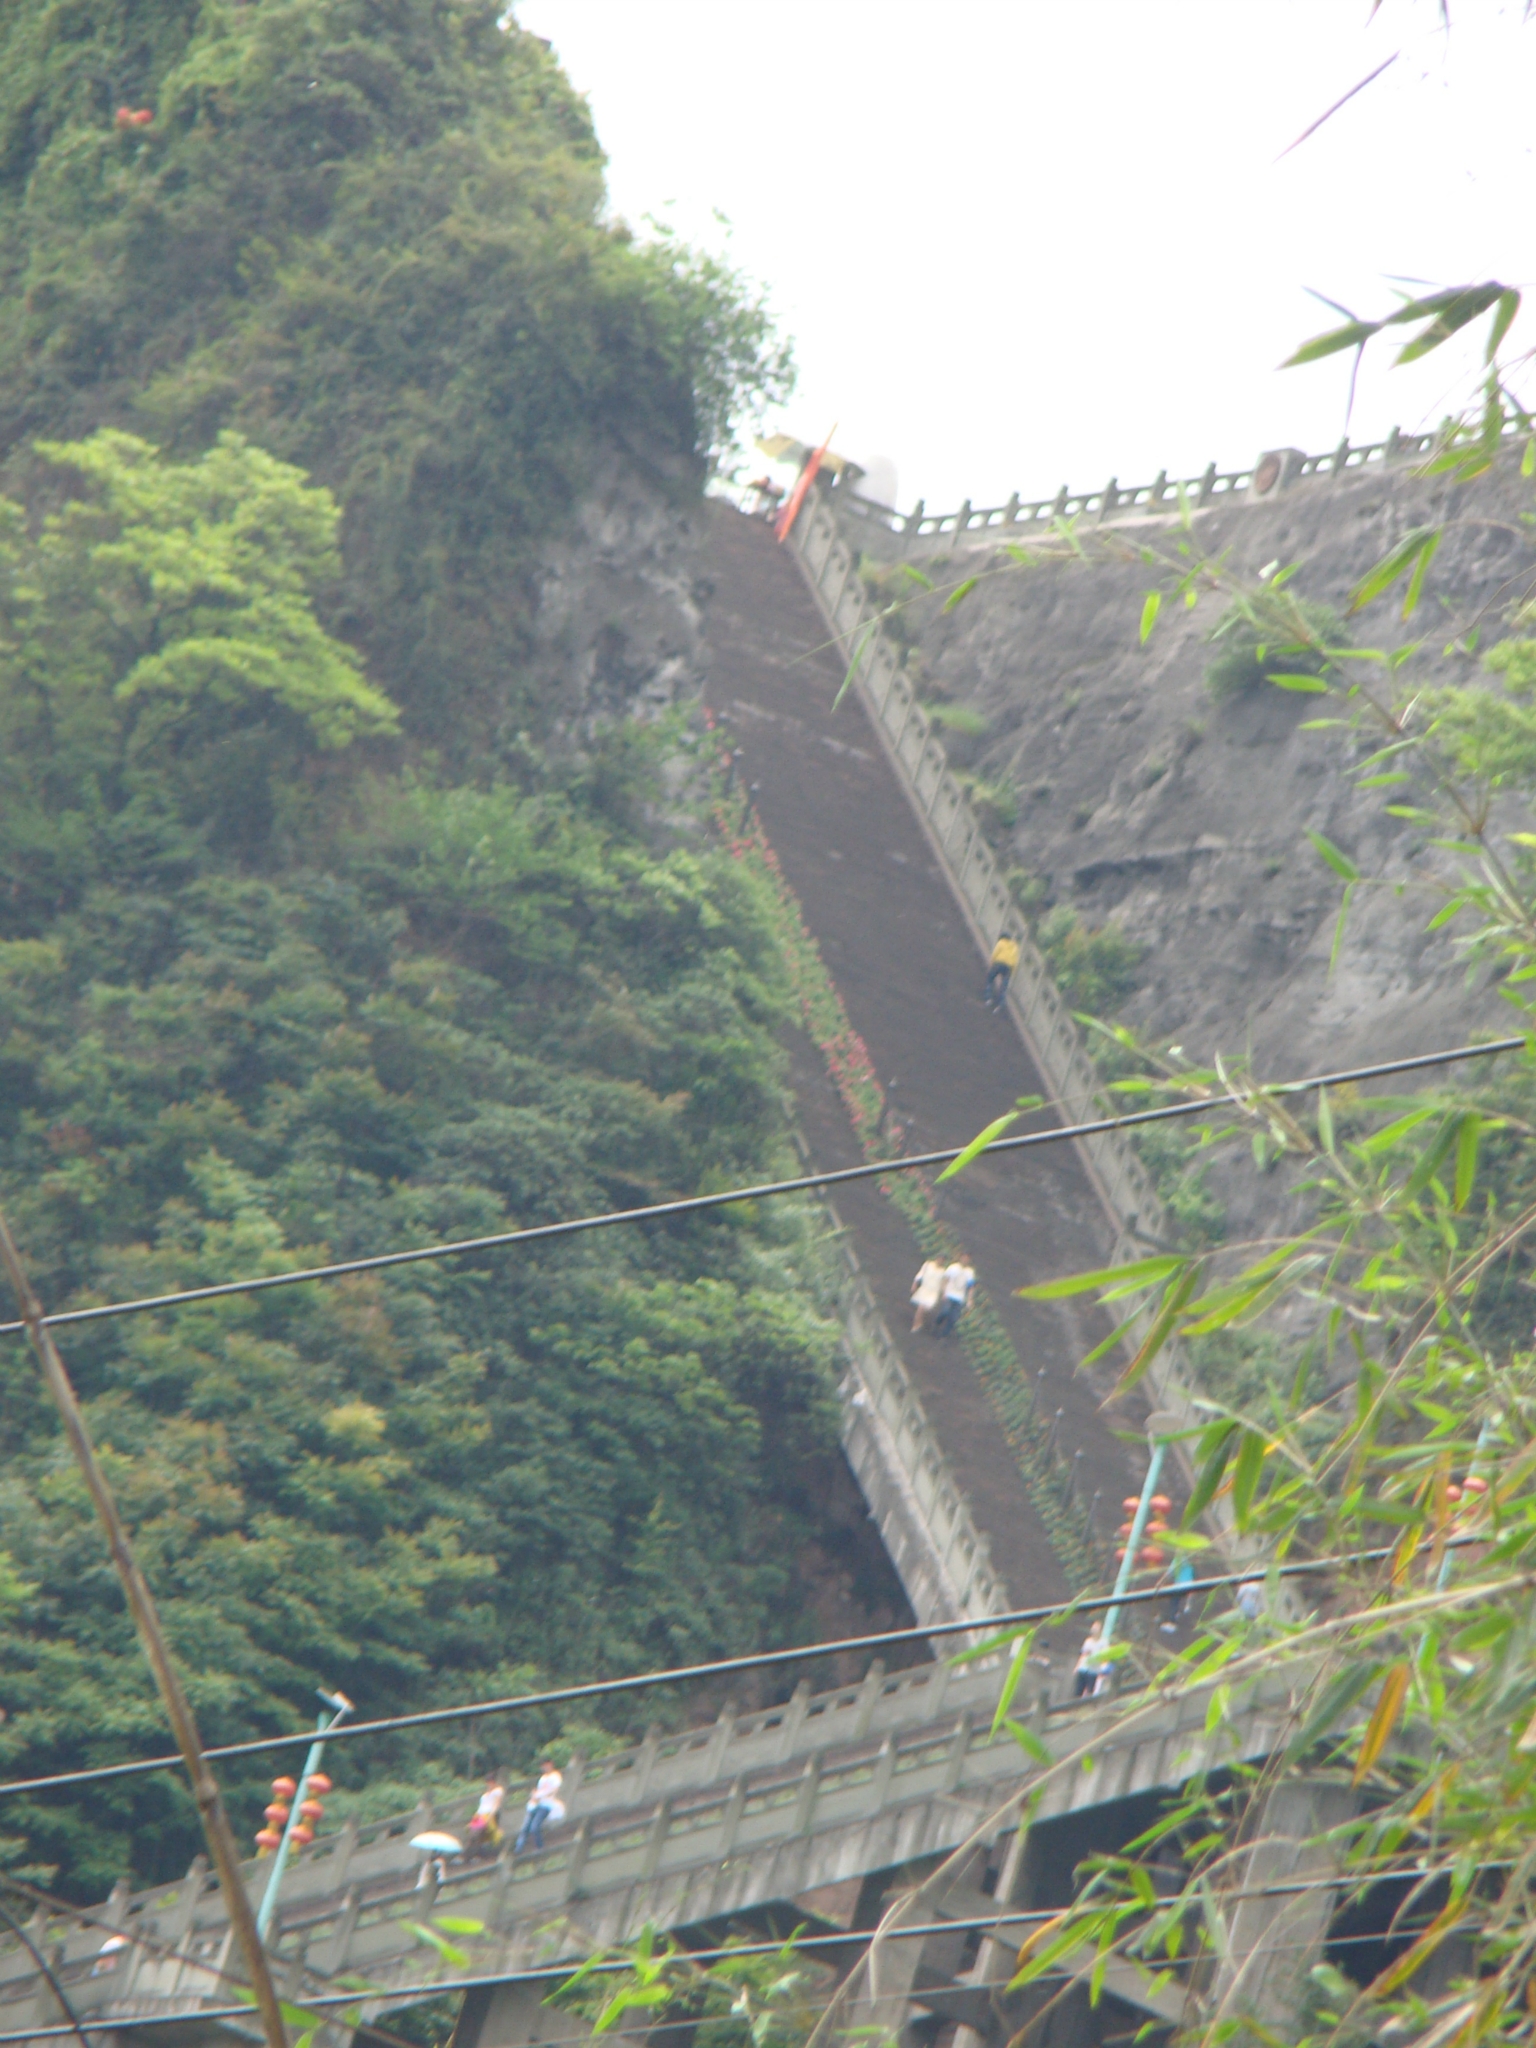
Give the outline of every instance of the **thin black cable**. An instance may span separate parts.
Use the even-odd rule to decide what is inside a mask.
[[[86,2048],[85,2032],[74,2006],[64,1990],[53,1968],[21,1922],[0,1901],[0,1917],[21,1942],[47,1983],[61,2010],[67,2017],[68,2024],[58,2031],[73,2034],[79,2041],[82,2048]]]
[[[47,1326],[57,1328],[382,1270],[410,1264],[555,1239],[622,1224],[641,1223],[706,1211],[736,1203],[808,1191],[953,1162],[967,1147],[961,1146],[688,1198],[289,1271],[217,1283],[139,1299],[64,1311],[40,1319]],[[988,1156],[1198,1115],[1266,1097],[1280,1097],[1416,1071],[1525,1048],[1526,1037],[1511,1037],[1372,1065],[1173,1104],[997,1140],[986,1148]],[[26,1333],[24,1322],[0,1322],[0,1336]]]
[[[305,2012],[347,2005],[361,2005],[372,1999],[423,1998],[515,1984],[565,1981],[584,1967],[579,1960],[496,1974],[300,1997],[291,2002]],[[834,1933],[675,1951],[677,1962],[697,1964],[869,1944],[879,1929],[863,1928]],[[1059,1917],[1060,1909],[1035,1909],[917,1923],[885,1929],[881,1940],[923,1939],[956,1932],[994,1933],[1000,1927],[1042,1925]],[[1222,1894],[1230,1902],[1342,1889],[1339,1875],[1293,1880]],[[92,2031],[165,2024],[166,2014],[83,2022]],[[596,1958],[586,1966],[588,1975],[623,1974],[634,1967],[629,1957]],[[205,2020],[251,2016],[249,2003],[222,2009],[199,2008],[187,2016]],[[0,2044],[72,2032],[69,2027],[46,2027],[0,2034]],[[1338,1943],[1407,1939],[1411,1929],[1398,1934],[1368,1934],[1340,1937]],[[1426,1868],[1385,1874],[1393,1879],[1436,1874]],[[1159,1904],[1173,1903],[1174,1894]]]
[[[215,1979],[220,1986],[240,1985],[239,1976],[213,1962],[179,1954],[176,1942],[154,1938],[131,1925],[117,1926],[102,1909],[84,1908],[70,1904],[8,1873],[0,1873],[0,1884],[43,1908],[50,1918],[72,1920],[78,1927],[98,1929],[162,1961],[175,1957],[183,1966]],[[410,2042],[375,2023],[359,2024],[356,2035],[380,2043],[382,2048],[419,2048]],[[47,1968],[22,1926],[14,1920],[0,1902],[0,1914],[18,1934],[41,1967]],[[54,1991],[73,2019],[76,2015],[56,1983]]]
[[[499,1699],[345,1725],[327,1734],[327,1746],[349,1739],[575,1702],[658,1686],[696,1682],[772,1666],[962,1634],[986,1637],[1034,1622],[1066,1622],[1084,1614],[1172,1598],[1175,1588],[1166,1585],[1089,1597],[972,1620],[958,1620],[786,1648]],[[0,1797],[85,1784],[183,1767],[180,1755],[164,1756],[0,1783]],[[1285,1578],[1322,1574],[1350,1564],[1378,1563],[1394,1555],[1395,1545],[1384,1546],[1278,1566],[1276,1575]],[[204,1749],[209,1760],[245,1757],[313,1742],[313,1729]],[[1194,1580],[1178,1590],[1181,1597],[1193,1598],[1261,1575],[1255,1566]],[[1490,1541],[1486,1534],[1449,1538],[1447,1547]]]

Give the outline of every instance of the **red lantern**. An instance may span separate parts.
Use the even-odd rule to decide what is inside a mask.
[[[300,1804],[299,1811],[302,1820],[311,1823],[316,1823],[322,1818],[324,1810],[323,1802],[316,1799],[307,1799]]]
[[[1131,1515],[1139,1509],[1140,1503],[1139,1497],[1128,1497],[1122,1501],[1122,1509]]]
[[[291,1800],[297,1791],[297,1785],[293,1779],[286,1777],[279,1777],[271,1782],[271,1790],[278,1799]]]
[[[312,1828],[302,1822],[291,1831],[289,1838],[291,1846],[302,1847],[307,1845],[314,1840],[314,1832]]]
[[[1464,1483],[1464,1491],[1473,1493],[1482,1494],[1487,1493],[1489,1484],[1487,1479],[1474,1475],[1468,1477]]]
[[[279,1847],[281,1842],[281,1835],[276,1829],[269,1828],[258,1832],[255,1838],[260,1854],[267,1854]]]
[[[1152,1545],[1143,1548],[1139,1553],[1139,1561],[1148,1567],[1160,1565],[1165,1562],[1167,1553],[1160,1547]]]
[[[314,1772],[307,1778],[305,1789],[308,1794],[322,1796],[328,1795],[333,1789],[332,1780],[323,1772]]]
[[[1129,1537],[1134,1526],[1133,1522],[1127,1521],[1120,1524],[1116,1531],[1117,1536],[1123,1539]]]
[[[274,1802],[265,1808],[264,1817],[271,1825],[279,1827],[285,1825],[289,1817],[289,1807],[284,1804]]]
[[[1453,1483],[1446,1487],[1446,1499],[1450,1502],[1459,1502],[1462,1497],[1462,1489]]]
[[[1150,1505],[1153,1509],[1165,1514],[1172,1508],[1171,1498],[1163,1494],[1156,1494],[1151,1497]]]
[[[1118,1562],[1126,1557],[1126,1549],[1124,1545],[1116,1549],[1115,1556]]]

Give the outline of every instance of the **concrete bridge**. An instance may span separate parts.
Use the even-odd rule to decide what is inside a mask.
[[[1196,1773],[1269,1753],[1290,1720],[1291,1696],[1284,1682],[1260,1685],[1235,1722],[1206,1734],[1207,1698],[1073,1705],[1040,1685],[1022,1711],[1051,1759],[1089,1758],[1053,1773],[991,1722],[1006,1668],[1001,1656],[966,1666],[929,1665],[889,1675],[876,1663],[862,1682],[817,1695],[802,1686],[785,1705],[662,1736],[570,1771],[571,1816],[540,1852],[450,1863],[443,1879],[409,1842],[428,1826],[462,1830],[473,1801],[417,1810],[319,1839],[290,1869],[271,1942],[279,1994],[292,2001],[358,1986],[361,2023],[422,2000],[425,1981],[456,1976],[413,1930],[436,1914],[483,1924],[481,1935],[454,1934],[481,1985],[467,1996],[459,2048],[518,2048],[569,2037],[574,2019],[542,2006],[548,1982],[518,1983],[519,1974],[631,1940],[649,1923],[696,1947],[745,1928],[781,1937],[803,1923],[815,1933],[872,1928],[884,1900],[980,1832],[964,1872],[924,1919],[971,1922],[1013,1908],[1064,1903],[1063,1881],[1081,1855],[1130,1840],[1165,1794]],[[252,2022],[212,2016],[232,2001],[226,1972],[239,1970],[220,1893],[200,1858],[180,1883],[130,1895],[121,1889],[91,1924],[39,1916],[30,1930],[83,2022],[148,2021],[155,2041],[254,2039]],[[962,2020],[983,2043],[997,2034],[992,1987],[1003,1948],[972,1926],[894,1944],[878,1996],[891,2031]],[[0,1944],[0,2031],[59,2025],[60,2005],[19,1942]],[[1112,2022],[1174,2021],[1180,1999],[1119,1964],[1084,2042]],[[1013,1795],[1043,1785],[1021,1850],[1015,1812],[989,1822]],[[269,1866],[252,1861],[244,1875],[255,1900]],[[107,1969],[102,1944],[121,1936]]]

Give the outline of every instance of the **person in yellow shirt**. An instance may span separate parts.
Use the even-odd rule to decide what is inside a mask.
[[[1021,956],[1020,946],[1012,931],[1005,931],[999,938],[991,953],[983,1000],[999,1014],[1004,1010],[1009,982]]]

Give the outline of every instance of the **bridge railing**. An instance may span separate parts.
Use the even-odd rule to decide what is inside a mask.
[[[328,1873],[309,1850],[281,1910],[273,1958],[283,1996],[298,1999],[343,1970],[366,1981],[364,2019],[420,1992],[425,1960],[414,1928],[443,1897],[483,1919],[487,1943],[482,1967],[514,1975],[533,1961],[630,1938],[643,1920],[682,1925],[953,1846],[1029,1769],[1011,1732],[991,1729],[1002,1664],[952,1674],[926,1673],[932,1696],[882,1733],[860,1687],[822,1696],[826,1711],[847,1716],[844,1727],[822,1725],[814,1747],[695,1759],[689,1778],[670,1789],[653,1779],[643,1800],[600,1803],[552,1833],[543,1852],[465,1860],[440,1883],[408,1839],[422,1824],[421,1810],[369,1830],[374,1857],[338,1836]],[[1042,1699],[1017,1703],[1046,1749],[1059,1757],[1086,1747],[1087,1762],[1042,1786],[1037,1820],[1174,1785],[1227,1761],[1266,1754],[1293,1725],[1298,1672],[1281,1669],[1258,1680],[1229,1723],[1211,1724],[1206,1693],[1149,1700],[1130,1718],[1105,1701],[1070,1710]],[[130,1944],[119,1976],[93,1975],[101,1927],[67,1930],[53,1946],[55,1971],[78,2010],[164,2018],[222,1998],[226,1988],[211,1976],[230,1956],[222,1901],[199,1864],[184,1885],[141,1895],[115,1924],[137,1927],[155,1945]],[[0,1971],[0,2007],[46,1997],[34,1964],[8,1943]],[[816,1723],[810,1702],[798,1726]]]
[[[1444,442],[1444,431],[1406,434],[1394,427],[1385,440],[1352,445],[1346,436],[1332,449],[1315,455],[1292,449],[1270,450],[1248,467],[1222,471],[1213,460],[1199,476],[1172,478],[1163,470],[1149,483],[1124,486],[1115,476],[1096,489],[1073,491],[1064,485],[1053,497],[1026,501],[1016,493],[1003,505],[976,507],[968,499],[953,512],[929,513],[921,499],[907,515],[839,485],[825,494],[854,538],[866,533],[882,555],[928,551],[938,542],[1015,536],[1019,531],[1052,526],[1058,519],[1096,518],[1101,521],[1177,514],[1182,500],[1196,510],[1220,499],[1259,502],[1297,480],[1327,475],[1336,477],[1374,466],[1430,456]],[[1529,431],[1512,419],[1505,426],[1506,438]]]

